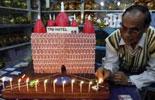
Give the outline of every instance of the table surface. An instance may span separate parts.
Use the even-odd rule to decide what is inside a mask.
[[[122,100],[141,100],[141,97],[138,90],[135,86],[112,86],[110,92],[111,90],[110,100],[120,100],[118,99],[120,95],[130,96],[132,99],[119,99]]]
[[[141,100],[141,98],[137,88],[134,86],[110,86],[110,99],[109,100]],[[30,67],[29,67],[25,69],[24,68],[23,73],[29,74],[33,72],[33,69]],[[2,85],[1,87],[0,85],[0,95],[1,93]],[[131,97],[131,99],[130,98],[128,99],[122,99],[124,98],[128,98],[126,97]],[[1,94],[0,96],[1,98]],[[120,98],[121,97],[123,98]]]

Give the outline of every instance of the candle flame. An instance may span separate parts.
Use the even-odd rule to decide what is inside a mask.
[[[103,79],[101,77],[98,81],[98,83],[102,83],[103,81]]]
[[[21,79],[18,79],[19,84],[21,81]]]
[[[63,84],[66,84],[66,81],[64,79]]]
[[[89,83],[91,86],[92,82],[92,81],[90,81]]]
[[[39,82],[39,80],[36,80],[36,84],[40,83]]]
[[[47,83],[48,81],[48,79],[44,80],[44,83]]]
[[[29,82],[29,78],[27,78],[26,80],[27,84]]]
[[[54,82],[55,84],[57,81],[57,79],[55,79]]]
[[[83,84],[84,82],[85,81],[81,81],[80,84]]]
[[[75,81],[75,79],[71,79],[73,80],[70,82],[74,83]]]
[[[6,79],[7,78],[3,77],[0,79],[4,82]]]
[[[11,78],[8,80],[12,81],[14,79]]]

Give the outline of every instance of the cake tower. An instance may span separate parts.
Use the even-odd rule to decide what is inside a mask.
[[[73,74],[74,73],[95,73],[95,47],[96,42],[95,38],[94,29],[89,30],[85,28],[87,28],[92,27],[89,20],[88,19],[84,28],[85,29],[84,33],[79,33],[78,29],[75,25],[69,26],[69,22],[67,14],[64,11],[64,7],[62,2],[61,12],[57,15],[55,22],[56,26],[49,26],[47,27],[47,31],[46,33],[38,34],[36,32],[32,33],[31,39],[32,49],[32,56],[34,69],[35,73],[57,73],[61,72],[61,66],[65,66],[67,73]],[[73,22],[75,23],[75,16]],[[92,34],[89,33],[93,32],[92,33]]]

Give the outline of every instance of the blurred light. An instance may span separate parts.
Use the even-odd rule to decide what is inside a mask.
[[[120,6],[120,1],[118,1],[117,4],[117,6]]]
[[[100,2],[100,5],[103,6],[104,6],[104,2]]]

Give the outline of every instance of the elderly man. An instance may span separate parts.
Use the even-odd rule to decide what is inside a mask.
[[[122,18],[121,28],[113,32],[110,36],[106,38],[106,56],[104,66],[99,68],[96,72],[96,76],[100,79],[104,80],[110,78],[115,84],[126,85],[131,84],[131,83],[136,85],[136,87],[140,89],[149,85],[154,82],[155,82],[155,29],[152,27],[150,27],[151,17],[148,8],[144,6],[138,5],[132,5],[123,13]]]

